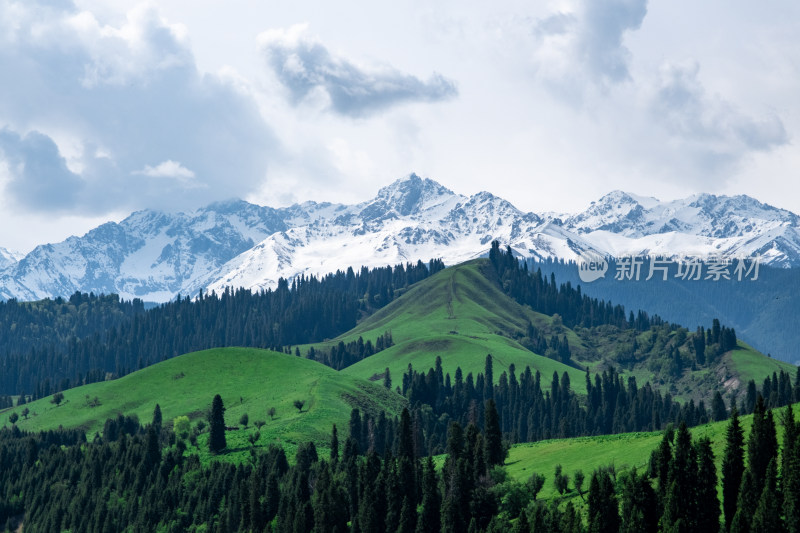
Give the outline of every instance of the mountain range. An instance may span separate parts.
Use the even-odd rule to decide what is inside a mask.
[[[273,288],[280,277],[290,279],[300,275],[319,275],[350,267],[373,267],[438,257],[449,265],[486,255],[493,240],[498,240],[523,258],[576,260],[586,251],[617,257],[633,254],[650,254],[670,257],[719,255],[752,257],[760,254],[763,264],[787,268],[800,266],[800,216],[765,204],[747,196],[722,196],[703,194],[668,202],[618,191],[605,195],[579,214],[523,212],[506,200],[483,191],[468,197],[451,191],[435,181],[412,174],[379,190],[373,199],[354,205],[308,202],[284,208],[263,207],[240,200],[218,202],[189,213],[169,213],[151,210],[138,211],[118,223],[108,222],[79,237],[73,236],[60,243],[39,245],[24,257],[0,248],[0,298],[26,300],[69,295],[76,291],[119,294],[122,298],[158,302],[204,290],[222,290],[226,287]]]

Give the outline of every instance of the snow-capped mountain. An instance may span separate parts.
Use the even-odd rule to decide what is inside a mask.
[[[17,263],[18,261],[24,257],[24,255],[7,249],[3,247],[0,247],[0,271],[10,267]]]
[[[694,255],[762,255],[764,262],[785,267],[800,266],[800,218],[791,212],[777,209],[745,196],[728,197],[703,194],[667,203],[614,190],[584,211],[573,215],[525,213],[503,199],[484,191],[469,197],[455,193],[432,180],[412,175],[381,189],[375,198],[355,205],[308,202],[277,210],[240,201],[218,202],[192,213],[171,214],[148,210],[135,213],[121,222],[104,224],[83,236],[40,246],[23,258],[0,252],[0,297],[29,300],[59,295],[68,296],[77,290],[119,294],[123,297],[162,302],[179,294],[196,294],[199,289],[221,290],[225,287],[269,288],[275,286],[279,277],[292,278],[301,274],[320,275],[349,267],[373,267],[439,257],[449,265],[486,254],[493,239],[509,245],[520,256],[574,260],[587,251],[614,256],[645,253],[669,256]]]
[[[715,255],[733,257],[740,256],[749,257],[761,255],[764,263],[780,266],[800,266],[800,217],[791,212],[770,206],[744,195],[731,197],[702,194],[679,200],[664,202],[619,191],[613,191],[591,205],[585,212],[565,217],[565,228],[582,236],[609,255],[647,254],[668,256],[685,255],[700,256]]]
[[[274,232],[286,227],[274,209],[253,205],[239,200],[212,204],[191,214],[168,214],[156,211],[136,212],[119,223],[108,222],[79,237],[71,237],[60,243],[38,246],[25,257],[0,271],[0,297],[30,300],[53,296],[68,296],[76,291],[119,294],[125,298],[139,297],[148,301],[166,301],[182,291],[195,279],[217,269],[227,261],[246,251]]]

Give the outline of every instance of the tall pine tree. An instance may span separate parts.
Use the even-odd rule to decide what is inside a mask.
[[[781,470],[784,501],[784,506],[783,510],[787,529],[790,533],[800,533],[800,428],[794,418],[792,406],[788,405],[783,415],[784,435],[782,454],[782,466]]]
[[[485,442],[485,458],[487,466],[490,467],[497,465],[502,465],[505,459],[505,451],[503,447],[501,430],[499,417],[494,399],[490,398],[486,403],[484,420]]]
[[[209,419],[210,434],[209,439],[209,449],[213,454],[217,454],[226,448],[225,426],[224,415],[225,409],[221,397],[218,393],[213,399]]]
[[[759,394],[753,412],[752,428],[748,440],[748,466],[753,477],[755,493],[759,496],[763,488],[769,462],[777,457],[778,449],[776,431],[772,413],[766,411],[764,398]]]
[[[740,423],[737,410],[735,406],[731,409],[731,418],[726,433],[726,445],[723,458],[722,469],[722,491],[725,529],[729,532],[737,507],[737,502],[744,472],[744,432]]]
[[[617,533],[620,528],[620,518],[618,508],[618,503],[613,482],[609,473],[606,469],[594,470],[591,478],[589,492],[587,497],[589,529],[592,533]]]

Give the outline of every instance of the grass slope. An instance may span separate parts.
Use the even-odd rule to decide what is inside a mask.
[[[291,449],[298,443],[310,440],[323,447],[327,447],[333,423],[345,430],[353,407],[372,412],[385,409],[389,414],[398,414],[405,402],[403,398],[379,385],[345,375],[316,362],[272,351],[244,348],[221,348],[186,354],[146,368],[116,380],[91,384],[64,391],[65,402],[58,406],[50,403],[50,397],[27,404],[31,414],[27,420],[20,418],[17,424],[22,430],[38,430],[55,428],[59,426],[84,428],[89,436],[101,430],[106,419],[114,417],[119,413],[137,415],[142,423],[150,422],[155,404],[160,404],[165,424],[180,415],[189,415],[193,420],[204,418],[214,394],[221,394],[226,410],[226,424],[238,427],[241,414],[248,413],[251,425],[256,419],[265,421],[259,445],[280,441]],[[246,430],[228,432],[229,448],[236,450],[246,443]],[[8,416],[13,410],[21,415],[21,406],[0,414],[0,425],[8,424]],[[299,412],[292,404],[297,399],[306,401],[303,411]],[[277,415],[272,421],[266,412],[271,407],[276,407]],[[90,407],[88,401],[97,396],[100,406]]]
[[[795,365],[782,361],[767,357],[742,341],[738,341],[738,349],[728,353],[723,360],[724,364],[728,367],[741,383],[745,384],[751,379],[755,380],[758,387],[761,387],[764,378],[771,375],[774,372],[778,373],[782,370],[789,373],[793,379],[798,368]]]
[[[477,260],[448,268],[415,285],[399,298],[366,319],[351,331],[325,344],[329,346],[340,341],[349,342],[360,337],[373,340],[386,331],[391,331],[395,345],[344,370],[343,374],[369,379],[389,368],[395,382],[411,363],[418,371],[425,371],[434,366],[436,356],[441,356],[444,370],[452,376],[459,365],[465,374],[483,372],[486,355],[490,353],[494,356],[494,373],[496,377],[513,363],[519,373],[527,366],[540,371],[548,383],[553,371],[570,373],[571,381],[575,390],[584,391],[584,377],[581,371],[530,351],[514,340],[515,336],[524,331],[529,320],[537,324],[550,319],[518,304],[506,296],[480,269],[488,267],[487,261]],[[580,342],[573,335],[569,341]]]
[[[584,490],[588,490],[588,481],[592,471],[597,468],[613,464],[618,472],[635,467],[640,471],[647,468],[651,452],[656,448],[663,437],[664,432],[650,432],[567,439],[557,439],[516,445],[511,448],[506,463],[506,469],[511,477],[520,481],[525,481],[535,472],[543,475],[547,478],[541,495],[544,499],[559,497],[553,485],[553,474],[557,464],[562,464],[563,472],[571,477],[576,470],[581,470],[587,475]],[[707,436],[712,442],[718,476],[721,480],[721,468],[725,445],[725,435],[729,422],[725,421],[706,424],[690,429],[694,440]],[[773,410],[779,442],[782,442],[783,428],[779,421],[785,408]],[[745,431],[745,444],[752,424],[752,415],[739,417]],[[800,404],[795,404],[793,408],[796,419],[800,419]],[[577,493],[573,492],[568,496],[577,498]]]

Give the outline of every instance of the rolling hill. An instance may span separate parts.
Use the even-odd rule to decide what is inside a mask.
[[[363,319],[354,329],[330,341],[312,345],[319,351],[360,338],[373,340],[389,330],[395,344],[340,371],[301,357],[251,348],[220,348],[178,356],[121,378],[66,390],[64,404],[55,407],[46,397],[29,405],[31,416],[18,422],[21,429],[36,430],[59,426],[83,428],[90,435],[101,430],[106,419],[120,414],[136,414],[143,423],[149,421],[155,404],[160,403],[165,421],[184,414],[194,419],[203,417],[213,395],[220,392],[227,408],[228,423],[233,426],[245,412],[252,421],[265,420],[261,443],[279,441],[290,446],[304,440],[312,440],[325,448],[332,423],[346,424],[353,406],[375,415],[381,409],[395,416],[406,400],[377,383],[388,367],[396,386],[409,365],[424,373],[441,357],[443,370],[453,376],[457,367],[473,375],[483,372],[487,353],[493,355],[495,380],[513,364],[519,373],[527,366],[539,371],[546,387],[553,373],[568,373],[573,391],[586,394],[585,371],[601,372],[612,368],[626,379],[634,377],[641,386],[646,380],[678,400],[709,400],[716,390],[740,395],[751,378],[758,383],[779,370],[794,372],[793,366],[766,357],[741,342],[706,365],[694,365],[691,344],[693,332],[668,324],[657,323],[646,329],[608,325],[566,327],[558,315],[544,315],[512,299],[490,260],[478,259],[443,270],[409,287],[382,309]],[[531,327],[537,330],[542,338],[566,338],[571,351],[570,365],[556,359],[548,348],[547,357],[530,350]],[[676,370],[668,366],[674,356],[683,359],[686,367]],[[296,398],[307,402],[302,414],[291,405]],[[275,421],[266,415],[269,407],[278,409]],[[0,424],[7,422],[9,412],[0,413]],[[297,347],[305,354],[311,345]]]
[[[577,470],[582,470],[588,477],[594,469],[611,465],[619,472],[636,467],[639,472],[648,468],[650,455],[662,440],[664,431],[643,433],[633,433],[551,440],[513,445],[505,464],[510,477],[519,481],[526,481],[534,472],[546,476],[546,481],[540,497],[547,498],[559,498],[552,481],[556,465],[561,464],[564,473],[570,476]],[[730,421],[721,421],[690,428],[693,439],[707,437],[711,440],[719,479],[721,484],[721,469],[725,446],[725,435]],[[780,421],[785,408],[772,410],[776,423],[778,442],[782,443],[783,427]],[[740,421],[745,432],[745,443],[752,424],[752,415],[740,416]],[[795,419],[800,420],[800,404],[795,404],[793,408]],[[575,490],[566,495],[567,499],[574,498],[577,505],[580,501]],[[584,492],[589,486],[584,486]]]
[[[116,417],[118,413],[137,416],[142,423],[150,422],[156,402],[160,405],[165,423],[180,415],[187,415],[193,420],[204,418],[214,394],[220,393],[226,407],[226,423],[231,426],[238,425],[241,414],[248,413],[251,423],[261,419],[266,422],[261,431],[260,445],[276,442],[292,445],[310,440],[323,447],[328,446],[332,424],[346,427],[353,406],[372,413],[380,409],[396,415],[405,403],[402,397],[379,386],[351,376],[343,375],[317,362],[271,351],[246,348],[222,348],[186,354],[151,366],[118,379],[81,386],[64,392],[64,402],[56,407],[49,397],[26,404],[31,413],[27,419],[20,418],[17,424],[20,429],[34,431],[61,427],[84,428],[89,436],[101,431],[106,419]],[[22,407],[0,413],[0,426],[7,424],[11,411],[21,414]],[[306,401],[300,413],[292,404],[297,399]],[[277,414],[273,420],[266,414],[269,407],[276,407]]]
[[[443,370],[452,374],[459,365],[465,374],[483,372],[486,354],[493,354],[495,378],[514,364],[518,372],[527,366],[540,371],[547,382],[554,372],[568,372],[574,391],[585,394],[585,368],[594,373],[612,369],[628,377],[635,377],[640,385],[648,381],[682,401],[705,400],[708,406],[715,391],[733,394],[742,392],[749,379],[759,384],[774,372],[786,371],[793,377],[796,369],[793,365],[767,357],[739,340],[735,349],[722,353],[707,365],[694,367],[690,330],[666,324],[642,330],[604,325],[589,328],[564,326],[558,317],[545,315],[517,302],[504,292],[490,262],[483,258],[450,267],[414,285],[388,305],[362,321],[352,330],[330,341],[312,345],[318,350],[329,349],[340,342],[347,343],[359,339],[374,340],[385,332],[391,331],[394,345],[342,370],[343,374],[374,380],[381,379],[387,367],[395,383],[411,363],[416,371],[425,371],[434,366],[436,357],[441,356]],[[546,339],[555,336],[568,339],[571,352],[571,366],[526,348],[526,328],[530,322]],[[670,370],[668,353],[675,348],[686,366],[677,372]],[[310,345],[300,346],[301,353],[306,353]]]
[[[485,273],[488,264],[486,260],[474,260],[442,271],[428,279],[414,285],[404,294],[388,305],[364,320],[353,330],[327,343],[315,346],[323,349],[341,341],[346,343],[358,338],[373,339],[387,331],[391,331],[394,345],[343,370],[343,374],[368,379],[382,375],[387,367],[396,381],[411,363],[418,372],[434,367],[436,357],[441,356],[443,370],[453,375],[457,367],[461,367],[464,374],[483,372],[487,353],[493,355],[495,372],[498,376],[513,363],[520,371],[527,366],[540,371],[547,379],[555,372],[568,372],[576,390],[585,392],[583,371],[532,352],[515,340],[523,336],[528,320],[541,324],[549,324],[552,319],[522,306],[507,297]],[[578,348],[581,342],[573,333],[568,337]]]

